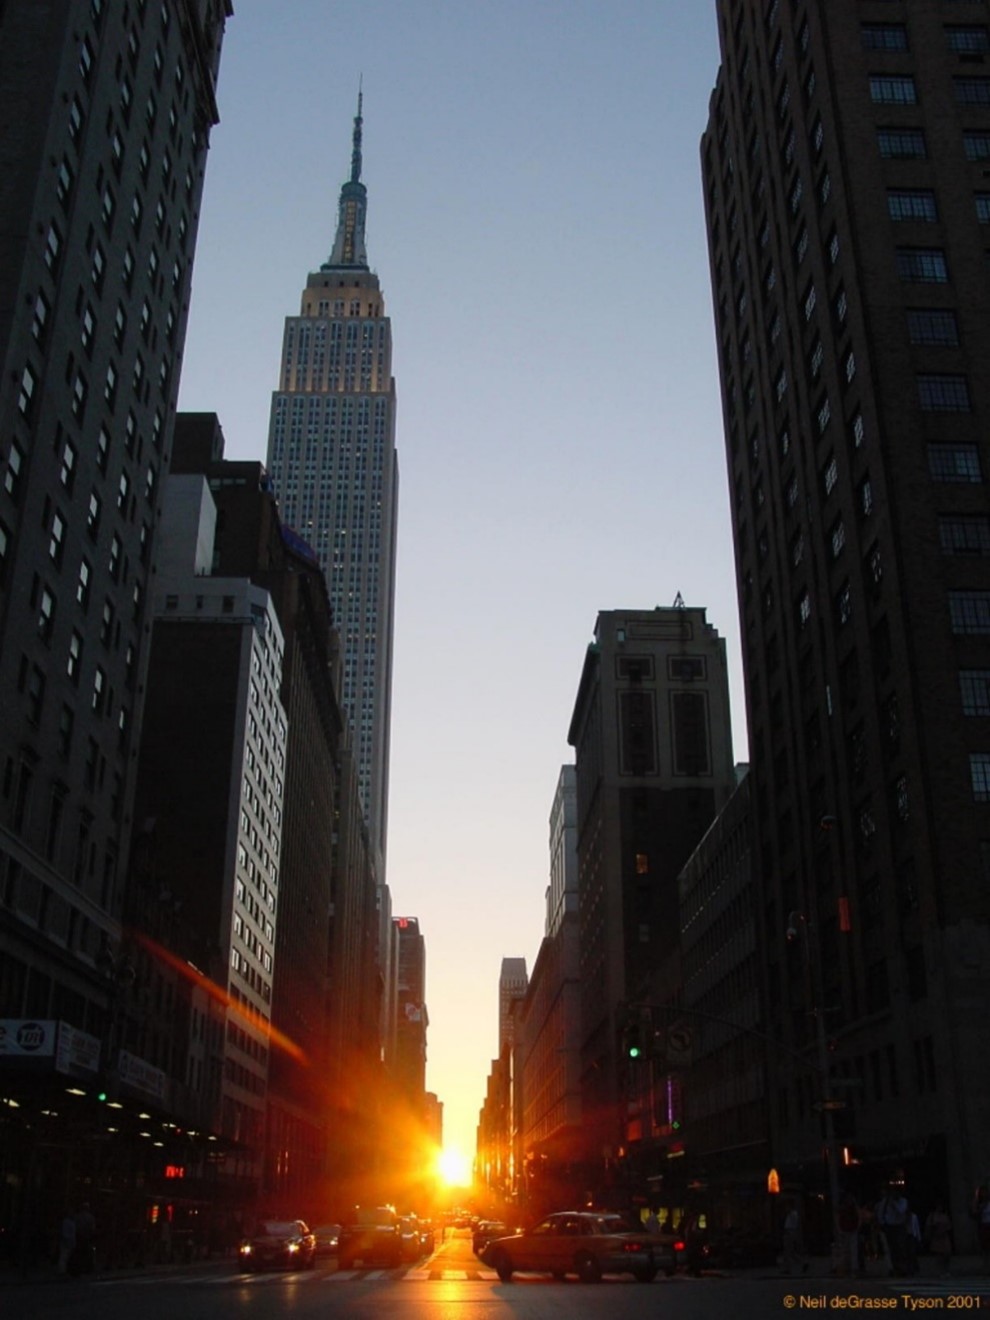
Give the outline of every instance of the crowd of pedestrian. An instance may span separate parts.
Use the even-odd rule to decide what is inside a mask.
[[[950,1277],[955,1244],[954,1227],[945,1198],[937,1198],[922,1221],[899,1181],[891,1181],[882,1188],[879,1199],[861,1201],[850,1191],[843,1192],[837,1205],[833,1259],[834,1273],[849,1277],[869,1275],[909,1277],[918,1273],[921,1255],[933,1257],[940,1277]],[[786,1211],[781,1230],[781,1272],[791,1274],[804,1262],[797,1205],[791,1201]],[[977,1233],[984,1271],[990,1273],[990,1188],[981,1185],[975,1192],[970,1211]]]

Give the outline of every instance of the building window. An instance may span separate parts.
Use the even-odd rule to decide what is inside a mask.
[[[68,651],[66,671],[68,676],[74,685],[78,685],[81,668],[83,649],[83,639],[79,632],[74,630],[71,635]]]
[[[938,517],[938,525],[940,546],[942,554],[986,556],[990,555],[990,519],[985,515],[946,515]]]
[[[22,373],[17,405],[18,410],[25,419],[30,419],[33,410],[35,396],[37,389],[37,378],[30,365],[25,365]]]
[[[56,600],[53,593],[47,587],[43,587],[41,591],[38,620],[38,633],[46,643],[50,643],[53,634],[56,609]]]
[[[964,153],[969,161],[983,161],[990,160],[990,132],[972,131],[966,131],[963,135]]]
[[[823,472],[822,480],[824,491],[826,496],[830,494],[836,485],[838,480],[838,472],[837,463],[834,455],[830,455]]]
[[[982,77],[954,78],[954,88],[956,102],[961,105],[985,107],[990,106],[990,78]]]
[[[918,99],[914,78],[909,75],[888,76],[882,75],[870,76],[869,83],[871,99],[875,104],[916,104]]]
[[[844,524],[841,517],[836,520],[831,529],[830,538],[831,554],[833,559],[837,559],[840,555],[844,547],[846,538]]]
[[[674,770],[676,774],[703,775],[710,773],[709,741],[706,696],[702,692],[678,692],[671,693],[673,729]]]
[[[98,495],[92,491],[87,513],[87,531],[91,539],[95,541],[98,537],[101,515],[101,501]]]
[[[850,583],[845,582],[835,597],[836,619],[840,627],[845,626],[852,619],[852,600]]]
[[[929,189],[890,189],[887,194],[888,215],[892,221],[921,221],[934,222],[938,219],[936,200],[934,191]]]
[[[76,592],[76,601],[84,611],[88,608],[90,593],[92,571],[89,563],[84,557],[80,563]]]
[[[990,635],[990,592],[982,591],[949,591],[950,622],[953,635]]]
[[[957,347],[959,343],[958,325],[955,312],[951,310],[933,309],[908,309],[909,340],[914,345],[927,345]]]
[[[862,23],[861,28],[861,43],[864,50],[905,52],[909,49],[907,31],[905,24],[885,23]]]
[[[52,560],[57,566],[61,566],[64,552],[66,529],[65,520],[59,512],[55,511],[52,517],[50,533],[49,553]]]
[[[944,283],[948,281],[947,267],[944,250],[935,248],[897,248],[896,257],[898,273],[902,280],[915,282]]]
[[[990,670],[962,670],[959,675],[962,706],[964,716],[990,716]]]
[[[967,378],[961,375],[937,374],[921,374],[917,378],[920,406],[923,411],[950,412],[969,412],[971,406]]]
[[[47,336],[47,331],[50,313],[50,306],[43,292],[39,290],[36,295],[31,330],[32,336],[39,345],[43,345]]]
[[[925,159],[927,154],[924,134],[921,129],[911,128],[878,128],[877,133],[877,142],[881,157],[885,159]]]
[[[982,803],[990,802],[990,753],[971,753],[970,758],[971,777],[973,796],[973,801]]]
[[[980,193],[975,195],[974,199],[977,218],[980,224],[990,224],[990,193]]]
[[[74,173],[68,161],[64,159],[56,172],[56,195],[63,208],[67,207],[71,193],[74,180]]]
[[[945,27],[946,44],[949,50],[959,54],[980,54],[990,51],[990,39],[988,39],[988,28],[983,25],[962,26],[957,24]]]
[[[938,482],[982,484],[982,472],[978,447],[971,444],[929,444],[927,449],[929,472],[933,480]]]
[[[861,412],[857,411],[853,416],[850,427],[853,445],[853,448],[858,450],[862,447],[865,436],[865,424]]]
[[[66,440],[63,448],[59,475],[61,483],[70,494],[74,486],[77,463],[77,452],[71,441]]]

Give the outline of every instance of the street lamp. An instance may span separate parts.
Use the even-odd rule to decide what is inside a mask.
[[[819,947],[809,937],[809,919],[802,911],[792,911],[789,915],[786,933],[787,942],[792,943],[800,941],[810,982],[811,1014],[815,1020],[816,1032],[817,1062],[821,1097],[818,1107],[822,1115],[827,1168],[833,1251],[838,1240],[838,1210],[840,1198],[836,1140],[833,1114],[839,1104],[831,1094],[828,1044],[825,1027],[825,1008],[823,1000],[823,981]]]

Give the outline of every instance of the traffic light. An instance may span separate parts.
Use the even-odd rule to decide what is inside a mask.
[[[624,1034],[624,1053],[628,1059],[637,1059],[642,1056],[643,1050],[641,1029],[639,1024],[632,1024],[626,1027]]]

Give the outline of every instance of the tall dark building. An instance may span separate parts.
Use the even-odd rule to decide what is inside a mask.
[[[581,1004],[581,1111],[588,1184],[612,1200],[620,1194],[615,1179],[620,1148],[628,1157],[625,1178],[663,1177],[670,1130],[681,1114],[677,1079],[665,1076],[659,1061],[642,1057],[629,1067],[621,1046],[624,1028],[638,1027],[679,995],[681,986],[677,873],[734,788],[725,644],[700,608],[678,604],[670,608],[600,612],[584,663],[567,740],[575,748]]]
[[[150,632],[150,573],[164,473],[167,469],[208,140],[216,119],[215,82],[229,0],[6,0],[0,7],[0,693],[0,1015],[12,1040],[26,1018],[45,1034],[40,1052],[54,1076],[68,1068],[92,1089],[105,1058],[116,1000],[131,972],[120,960],[119,921],[132,822],[133,769]],[[17,1163],[26,1147],[15,1142],[13,1162],[0,1171],[0,1215],[24,1183]],[[16,1076],[20,1055],[4,1049],[0,1079]],[[45,1182],[44,1154],[33,1175]]]
[[[990,324],[987,317],[990,202],[990,38],[985,4],[964,1],[720,0],[721,63],[702,154],[751,742],[754,859],[768,995],[770,1103],[773,1158],[807,1183],[821,1167],[821,1100],[845,1101],[835,1118],[841,1178],[866,1193],[889,1176],[903,1177],[918,1211],[947,1194],[962,1237],[969,1184],[990,1166],[986,1118],[990,1096],[985,1010],[990,983],[990,687]],[[823,1034],[830,1052],[825,1077],[814,1056]]]

